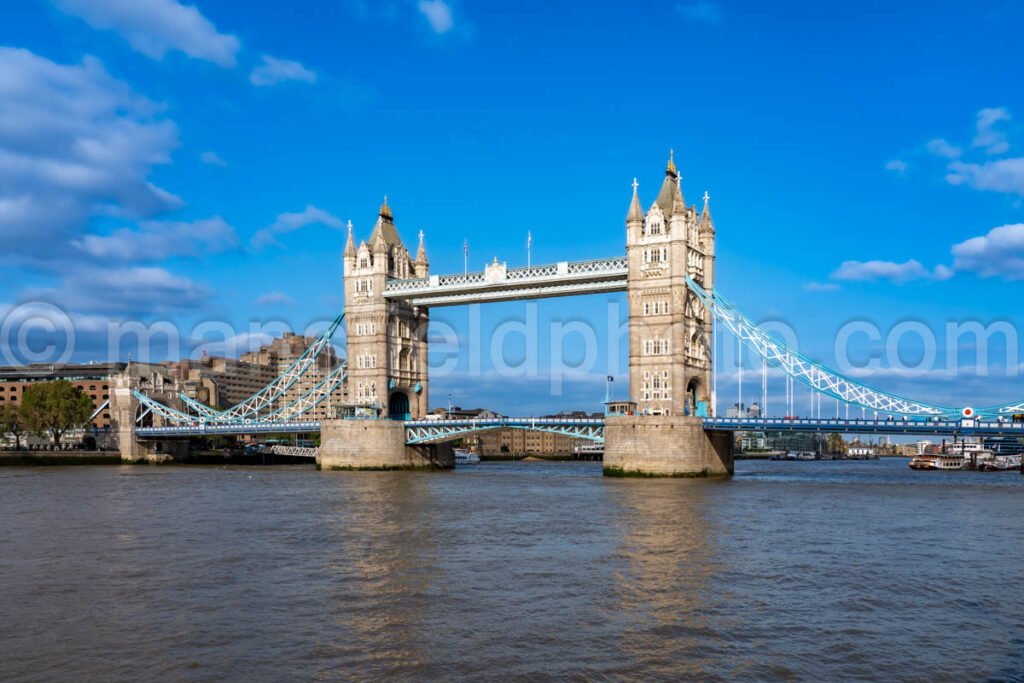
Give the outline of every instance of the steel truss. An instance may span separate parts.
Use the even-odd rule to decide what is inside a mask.
[[[136,424],[141,423],[142,419],[151,412],[159,415],[169,422],[176,424],[194,424],[204,421],[193,415],[189,415],[165,405],[134,389],[133,395],[147,410],[141,414],[136,419]]]
[[[222,413],[188,396],[184,393],[179,393],[178,397],[185,405],[194,410],[195,410],[198,415],[209,419],[219,417]]]
[[[838,373],[790,348],[771,336],[745,316],[717,292],[709,292],[687,275],[686,283],[703,304],[742,342],[750,346],[767,362],[779,367],[788,375],[814,390],[849,404],[888,414],[914,416],[954,417],[960,415],[960,410],[952,408],[914,401],[874,389]]]
[[[226,410],[218,412],[207,407],[207,410],[216,413],[216,417],[210,417],[211,421],[220,422],[250,419],[261,419],[259,413],[269,408],[301,378],[317,359],[322,351],[329,346],[332,337],[344,318],[345,312],[341,312],[319,338],[282,374],[261,390],[244,401]]]
[[[88,424],[93,422],[94,419],[106,409],[109,407],[109,400],[105,400],[99,407],[97,407],[91,415],[87,423]]]
[[[344,383],[347,376],[347,363],[343,362],[334,370],[301,396],[282,407],[267,413],[261,413],[269,408],[297,382],[312,366],[324,349],[328,347],[331,339],[345,317],[342,311],[323,333],[284,373],[251,397],[225,411],[217,411],[181,393],[179,397],[187,407],[197,412],[196,416],[169,407],[137,391],[132,392],[136,399],[148,409],[145,414],[153,411],[169,422],[178,425],[193,425],[198,424],[221,425],[286,422],[301,416],[318,405]]]
[[[604,420],[599,418],[564,419],[556,418],[531,418],[499,418],[456,420],[413,420],[405,422],[407,443],[411,445],[437,443],[453,440],[467,434],[504,428],[510,428],[552,433],[604,443]]]
[[[1020,414],[1024,413],[1024,402],[1018,402],[981,409],[977,411],[979,416],[992,417],[998,417],[1011,414]]]
[[[304,414],[318,405],[344,383],[347,377],[347,363],[343,363],[304,394],[287,405],[261,417],[259,421],[290,421]]]

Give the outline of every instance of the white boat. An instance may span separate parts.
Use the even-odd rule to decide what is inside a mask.
[[[996,455],[986,461],[979,463],[978,467],[979,471],[990,471],[995,472],[1021,470],[1021,456],[1017,454],[1013,455]]]
[[[965,466],[965,459],[960,455],[953,455],[943,454],[939,455],[923,454],[914,457],[909,464],[909,468],[917,470],[962,470]]]
[[[468,450],[459,448],[454,448],[455,464],[476,464],[480,462],[480,456]]]

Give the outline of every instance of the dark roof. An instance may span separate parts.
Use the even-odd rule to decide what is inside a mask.
[[[127,363],[119,362],[103,362],[101,363],[69,364],[33,364],[25,366],[0,366],[0,381],[44,381],[62,379],[102,379],[123,372]]]

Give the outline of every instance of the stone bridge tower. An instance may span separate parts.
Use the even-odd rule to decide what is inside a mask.
[[[344,295],[346,318],[348,373],[348,401],[380,417],[406,418],[423,416],[428,410],[427,340],[428,310],[401,301],[384,299],[385,283],[391,278],[427,278],[428,264],[421,230],[418,251],[414,259],[402,242],[395,227],[386,196],[369,239],[356,246],[350,224],[344,255]]]
[[[674,159],[670,156],[664,179],[656,199],[645,214],[642,209],[635,180],[632,201],[626,218],[628,271],[630,392],[641,415],[685,415],[708,416],[711,411],[711,315],[686,285],[684,277],[688,275],[707,289],[713,286],[715,233],[705,193],[703,213],[685,203]]]
[[[606,416],[604,465],[606,474],[656,476],[729,476],[733,470],[733,435],[727,432],[705,431],[702,417],[711,415],[712,356],[711,349],[711,315],[691,292],[684,279],[687,275],[709,290],[714,286],[715,234],[706,193],[702,214],[684,202],[678,171],[671,156],[658,196],[646,213],[642,210],[635,180],[632,201],[626,218],[628,277],[627,290],[630,312],[630,393],[637,405],[636,414]]]

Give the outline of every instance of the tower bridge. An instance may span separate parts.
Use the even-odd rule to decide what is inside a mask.
[[[811,430],[897,434],[1021,433],[1022,424],[1007,422],[1004,416],[1024,404],[991,407],[977,413],[916,401],[884,392],[842,375],[784,345],[746,317],[715,288],[715,228],[706,191],[701,209],[686,203],[674,159],[670,156],[658,194],[645,212],[635,179],[625,222],[625,255],[600,259],[511,268],[495,259],[481,271],[445,275],[431,274],[422,230],[415,256],[403,244],[386,197],[369,237],[357,243],[350,222],[344,252],[344,311],[314,345],[274,382],[236,406],[222,412],[180,395],[176,400],[139,390],[127,376],[119,381],[111,400],[111,411],[121,436],[123,457],[139,460],[185,436],[284,432],[321,433],[317,464],[328,469],[451,467],[452,459],[447,443],[473,432],[508,427],[566,434],[604,443],[606,468],[652,475],[729,475],[733,468],[733,430]],[[629,411],[592,420],[517,417],[488,420],[428,420],[429,380],[427,369],[429,310],[434,307],[600,293],[626,292],[629,309]],[[714,415],[712,329],[715,322],[788,376],[822,395],[887,416],[881,420],[773,420],[729,419]],[[309,371],[339,325],[346,325],[347,361],[299,397],[285,402],[290,388]],[[306,420],[310,410],[344,387],[349,419]]]

